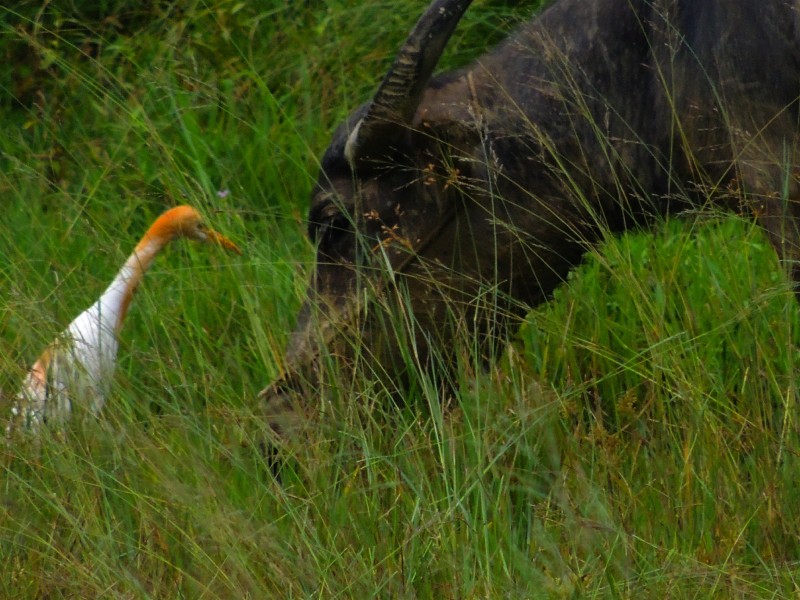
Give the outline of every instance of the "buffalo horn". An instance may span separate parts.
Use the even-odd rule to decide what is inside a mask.
[[[421,17],[398,53],[392,66],[386,75],[371,102],[363,119],[357,123],[346,143],[345,156],[354,168],[358,160],[380,154],[398,139],[405,127],[409,125],[414,116],[428,82],[453,31],[472,0],[435,0]]]

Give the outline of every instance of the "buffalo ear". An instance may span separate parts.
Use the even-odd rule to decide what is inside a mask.
[[[400,140],[405,130],[410,126],[431,76],[453,31],[472,0],[434,0],[416,24],[398,53],[392,66],[386,75],[369,105],[365,116],[357,122],[346,142],[344,154],[351,168],[355,169],[361,160],[379,157]]]

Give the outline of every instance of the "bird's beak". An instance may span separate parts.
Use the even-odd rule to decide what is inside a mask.
[[[214,243],[226,249],[226,250],[234,252],[241,255],[242,253],[238,246],[226,237],[219,233],[211,229],[206,229],[207,239],[208,243]]]

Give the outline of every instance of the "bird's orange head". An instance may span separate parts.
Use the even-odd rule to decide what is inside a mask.
[[[148,230],[144,239],[156,239],[164,243],[180,237],[185,237],[200,242],[216,244],[228,250],[241,254],[240,249],[229,239],[205,225],[203,219],[196,209],[187,205],[181,205],[168,210],[158,217]]]

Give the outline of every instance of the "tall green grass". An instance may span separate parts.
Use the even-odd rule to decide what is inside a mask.
[[[454,397],[441,398],[435,374],[421,377],[401,407],[379,381],[342,382],[342,394],[358,401],[334,407],[336,425],[317,423],[277,478],[258,448],[266,432],[255,396],[276,374],[314,255],[304,236],[304,217],[317,163],[334,125],[371,93],[422,4],[408,1],[373,7],[339,0],[299,3],[182,2],[145,8],[126,0],[91,5],[65,2],[0,9],[2,131],[0,138],[0,388],[10,395],[42,348],[102,291],[151,219],[168,206],[189,201],[204,210],[210,223],[243,246],[242,258],[186,244],[171,246],[146,277],[122,334],[119,367],[106,408],[98,419],[74,423],[62,434],[0,450],[0,597],[250,598],[337,597],[469,598],[658,597],[796,597],[800,573],[797,393],[798,310],[788,283],[762,233],[749,222],[722,216],[669,222],[655,232],[610,241],[591,255],[551,302],[531,312],[514,342],[488,373],[461,364]],[[532,9],[509,2],[483,2],[470,9],[444,59],[444,66],[462,64]]]

